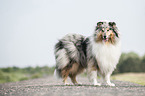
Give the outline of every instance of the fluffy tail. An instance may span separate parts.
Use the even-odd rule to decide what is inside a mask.
[[[62,78],[59,71],[56,69],[55,69],[54,73],[54,77],[57,79],[61,79]]]

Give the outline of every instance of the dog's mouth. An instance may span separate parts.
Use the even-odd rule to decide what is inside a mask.
[[[103,38],[103,41],[106,42],[108,41],[108,38]]]

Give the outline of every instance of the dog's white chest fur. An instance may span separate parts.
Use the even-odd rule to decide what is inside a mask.
[[[101,74],[106,74],[113,71],[116,67],[117,63],[118,63],[121,52],[120,49],[120,41],[115,44],[116,45],[110,44],[100,43],[92,42],[92,53],[95,57],[97,61]]]

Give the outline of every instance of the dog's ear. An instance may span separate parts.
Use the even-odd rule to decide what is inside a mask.
[[[116,27],[116,23],[114,22],[109,22],[109,26]]]
[[[97,25],[99,27],[104,23],[102,22],[98,22]]]
[[[95,31],[100,28],[103,23],[104,22],[98,22],[96,27]]]
[[[114,34],[115,32],[116,37],[119,37],[118,30],[116,26],[116,23],[114,22],[109,22],[109,27],[110,25],[113,29]]]

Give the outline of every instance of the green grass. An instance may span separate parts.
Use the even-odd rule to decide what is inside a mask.
[[[49,67],[46,66],[42,67],[34,67],[36,68],[31,67],[21,68],[15,67],[1,68],[0,69],[0,83],[4,83],[11,82],[21,81],[31,79],[43,77],[45,77],[49,75],[52,75],[54,71],[54,67]]]
[[[124,74],[119,74],[111,76],[111,79],[114,80],[127,81],[128,81],[142,85],[145,85],[145,73],[122,73]]]
[[[20,73],[13,72],[11,73],[4,72],[0,72],[0,83],[11,82],[21,81],[22,78],[26,78],[26,76],[24,74]]]
[[[37,67],[33,68],[33,67],[20,68],[16,67],[0,68],[0,83],[13,82],[26,80],[31,79],[45,77],[49,75],[52,75],[54,71],[54,67],[49,67],[45,66],[43,67]],[[118,74],[111,76],[112,81],[113,80],[128,81],[142,85],[145,85],[145,73],[121,73],[123,74]],[[88,78],[87,77],[87,76],[86,72],[80,75],[84,77]]]

